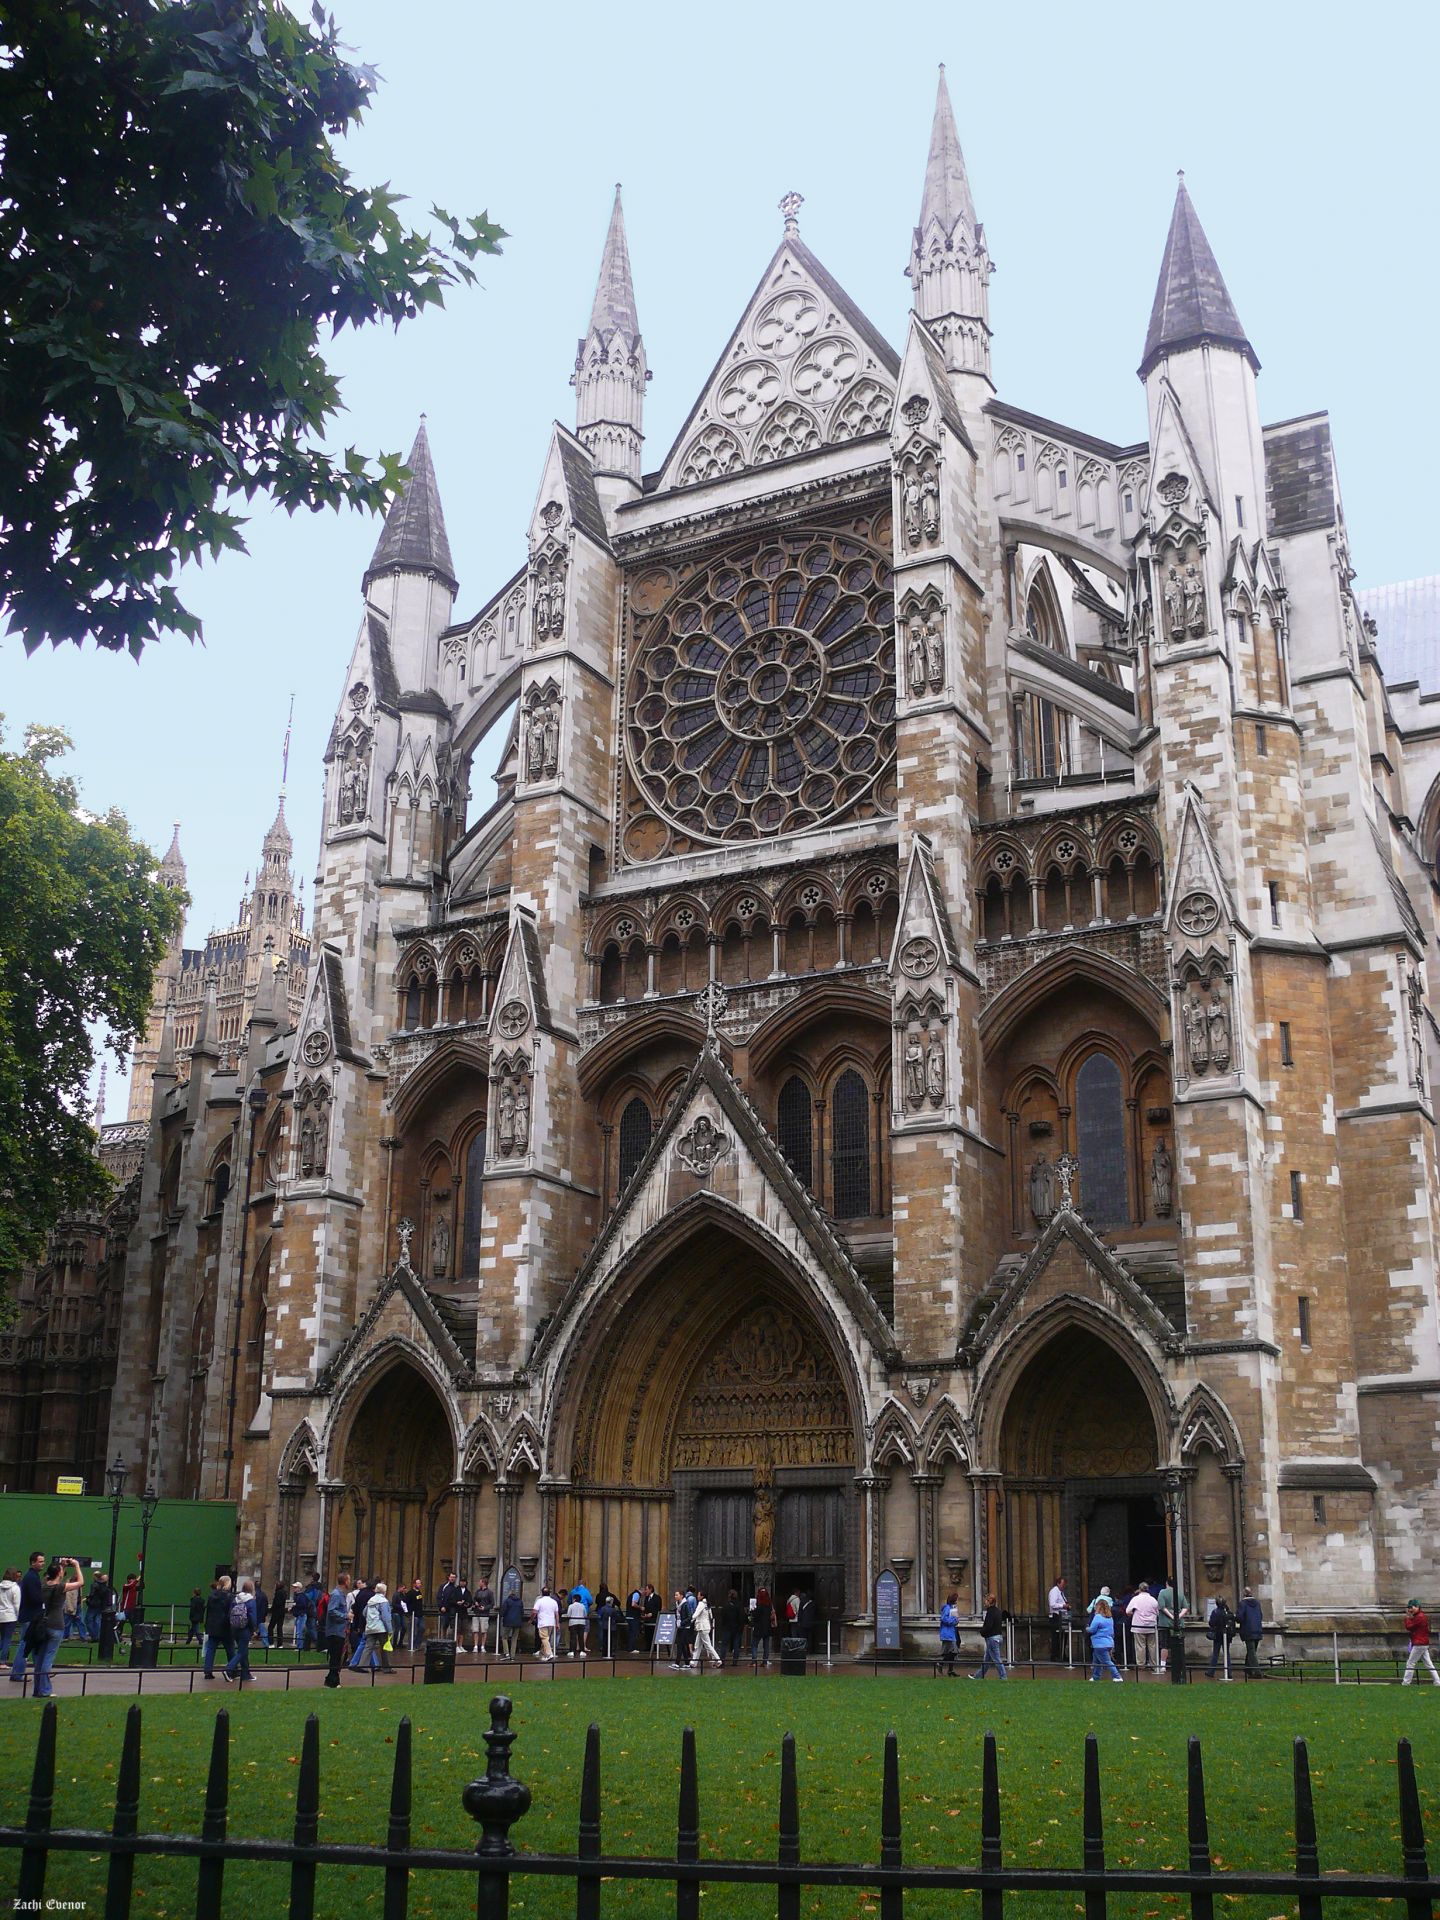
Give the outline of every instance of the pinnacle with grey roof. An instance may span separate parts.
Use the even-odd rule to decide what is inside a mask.
[[[1186,187],[1181,173],[1139,372],[1143,380],[1164,355],[1205,344],[1229,347],[1244,353],[1258,371],[1259,362],[1249,342]]]
[[[947,241],[953,238],[956,226],[962,219],[972,232],[978,224],[946,79],[944,64],[940,65],[936,100],[919,219],[915,230],[914,251],[918,255],[931,224],[937,222]]]
[[[366,586],[378,574],[398,570],[433,574],[448,584],[453,592],[458,589],[423,415],[407,463],[410,477],[390,509],[365,577]]]
[[[589,333],[621,332],[633,343],[640,331],[636,307],[621,197],[621,186],[617,182],[589,326]]]

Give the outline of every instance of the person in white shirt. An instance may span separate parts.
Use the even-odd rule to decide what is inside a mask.
[[[1150,1591],[1147,1583],[1142,1582],[1124,1609],[1130,1621],[1137,1668],[1142,1672],[1148,1668],[1158,1671],[1159,1663],[1157,1620],[1159,1611],[1158,1600]]]
[[[532,1610],[537,1631],[539,1658],[547,1660],[554,1660],[554,1642],[560,1616],[559,1604],[546,1585]]]
[[[697,1595],[697,1602],[692,1624],[695,1642],[693,1659],[690,1664],[693,1669],[702,1669],[707,1659],[717,1666],[724,1665],[713,1644],[713,1613],[705,1593],[701,1591]]]
[[[1051,1662],[1059,1662],[1064,1656],[1064,1640],[1069,1624],[1069,1606],[1065,1577],[1059,1576],[1051,1587],[1047,1600],[1047,1606],[1051,1629]]]
[[[584,1600],[577,1594],[571,1598],[566,1611],[566,1619],[569,1630],[571,1643],[567,1657],[587,1658],[588,1608]]]

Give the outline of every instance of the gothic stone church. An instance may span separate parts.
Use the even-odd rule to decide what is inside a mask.
[[[553,428],[513,575],[457,619],[457,578],[424,427],[373,558],[329,747],[311,959],[293,1022],[281,984],[261,982],[239,1058],[222,1062],[201,1013],[183,1071],[172,1030],[160,1038],[109,1438],[167,1493],[240,1494],[246,1557],[272,1577],[346,1566],[392,1579],[519,1567],[527,1580],[806,1585],[847,1645],[863,1645],[880,1569],[898,1571],[907,1620],[931,1618],[949,1588],[1035,1614],[1060,1570],[1076,1595],[1180,1567],[1188,1592],[1253,1584],[1279,1626],[1373,1631],[1433,1567],[1440,1506],[1436,1147],[1429,1075],[1437,891],[1414,821],[1434,810],[1426,730],[1399,725],[1356,601],[1327,416],[1261,424],[1257,359],[1182,181],[1140,359],[1146,433],[1123,447],[999,397],[991,373],[989,237],[978,219],[942,77],[908,270],[915,308],[897,349],[809,251],[790,197],[781,238],[671,449],[642,462],[647,366],[618,194],[575,372],[576,426]],[[471,808],[472,758],[504,736],[494,804]]]

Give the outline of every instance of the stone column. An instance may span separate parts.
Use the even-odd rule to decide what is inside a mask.
[[[943,1475],[935,1472],[917,1472],[910,1475],[917,1499],[917,1575],[914,1611],[926,1614],[935,1611],[934,1602],[936,1540],[936,1509],[937,1491],[943,1481]]]
[[[866,1529],[866,1551],[863,1561],[866,1571],[866,1590],[860,1611],[865,1619],[873,1621],[875,1586],[885,1561],[885,1539],[884,1496],[891,1484],[888,1475],[856,1475],[854,1484],[864,1497]]]

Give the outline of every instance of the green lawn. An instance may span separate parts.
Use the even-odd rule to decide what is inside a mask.
[[[584,1730],[592,1717],[602,1726],[604,1845],[627,1853],[673,1853],[680,1726],[697,1728],[703,1853],[741,1858],[774,1856],[780,1737],[788,1727],[797,1738],[803,1856],[839,1860],[877,1858],[881,1753],[886,1729],[898,1732],[906,1859],[938,1864],[977,1858],[982,1731],[997,1733],[1007,1859],[1037,1866],[1079,1859],[1082,1739],[1092,1729],[1099,1737],[1110,1862],[1171,1867],[1184,1862],[1185,1740],[1192,1731],[1204,1741],[1212,1846],[1220,1864],[1283,1866],[1290,1848],[1291,1737],[1308,1738],[1324,1867],[1395,1871],[1400,1864],[1394,1746],[1401,1733],[1413,1740],[1433,1860],[1440,1856],[1440,1690],[1306,1686],[1113,1686],[929,1679],[700,1680],[678,1677],[586,1683],[568,1677],[516,1687],[514,1772],[532,1787],[535,1803],[514,1837],[534,1849],[574,1850]],[[384,1836],[396,1724],[408,1712],[414,1725],[416,1844],[466,1847],[478,1836],[459,1803],[463,1784],[482,1768],[485,1687],[224,1696],[231,1715],[232,1834],[254,1836],[288,1832],[305,1714],[319,1711],[324,1839],[379,1842]],[[141,1827],[197,1831],[216,1699],[154,1696],[146,1702]],[[126,1702],[61,1700],[56,1824],[108,1825]],[[7,1819],[21,1818],[39,1709],[26,1700],[0,1710],[0,1786]],[[141,1861],[135,1911],[159,1920],[192,1910],[195,1868],[181,1863]],[[258,1918],[285,1911],[286,1871],[233,1865],[227,1872],[227,1911]],[[380,1909],[381,1875],[333,1868],[320,1874],[319,1912],[329,1917]],[[47,1896],[101,1902],[104,1863],[81,1854],[53,1858]],[[460,1876],[428,1875],[414,1882],[411,1912],[421,1915],[473,1914],[473,1888]],[[536,1879],[515,1884],[511,1910],[523,1920],[573,1911],[573,1891]],[[616,1883],[605,1888],[605,1913],[646,1916],[674,1910],[666,1890]],[[715,1886],[705,1898],[713,1920],[773,1912],[773,1895]],[[851,1894],[806,1894],[803,1911],[837,1919],[876,1910]],[[974,1899],[910,1897],[905,1910],[916,1917],[974,1911]],[[1157,1915],[1181,1910],[1177,1896],[1112,1904],[1112,1912]],[[1054,1895],[1027,1904],[1024,1917],[1074,1913],[1075,1897]],[[1268,1920],[1270,1903],[1232,1902],[1225,1914]],[[14,1890],[14,1856],[0,1863],[0,1893]]]

